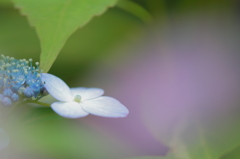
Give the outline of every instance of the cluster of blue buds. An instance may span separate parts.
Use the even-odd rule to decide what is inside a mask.
[[[27,59],[22,59],[18,60],[8,56],[1,55],[0,60],[0,105],[9,106],[7,105],[12,105],[14,102],[21,101],[28,99],[37,99],[41,98],[44,94],[45,90],[44,86],[41,80],[41,72],[39,69],[39,64],[40,63],[36,62],[34,67],[33,64],[32,59],[26,60]]]

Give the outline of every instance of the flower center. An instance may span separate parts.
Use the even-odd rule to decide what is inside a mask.
[[[76,95],[74,98],[74,101],[80,103],[81,99],[81,96],[80,95]]]

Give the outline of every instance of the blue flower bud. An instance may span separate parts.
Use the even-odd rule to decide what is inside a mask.
[[[12,104],[12,102],[10,98],[6,97],[5,96],[2,100],[2,104],[5,106],[8,106]]]
[[[29,98],[33,97],[34,93],[32,89],[28,87],[23,91],[25,92],[23,92],[26,97]]]
[[[11,97],[13,93],[11,89],[10,88],[6,88],[5,90],[4,88],[3,94],[4,96]]]
[[[32,92],[33,91],[35,99],[40,93],[41,89],[41,85],[38,84],[38,83],[34,83],[30,85],[29,88],[31,88]]]
[[[11,96],[11,98],[14,102],[18,101],[19,97],[16,93],[12,93],[14,94]]]

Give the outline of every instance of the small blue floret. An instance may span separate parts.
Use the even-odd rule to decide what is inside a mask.
[[[18,101],[19,97],[16,93],[12,93],[14,94],[11,96],[11,98],[14,102]]]
[[[8,106],[12,104],[12,102],[10,98],[6,97],[5,96],[2,100],[2,104],[5,106]]]
[[[5,90],[4,88],[3,94],[4,96],[11,97],[13,93],[11,89],[10,88],[6,88]]]
[[[30,98],[34,96],[34,93],[32,89],[28,87],[24,90],[24,95],[28,98]]]

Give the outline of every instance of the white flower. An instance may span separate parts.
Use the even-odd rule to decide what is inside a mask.
[[[41,78],[44,85],[48,92],[56,99],[61,102],[55,102],[51,104],[51,108],[59,115],[67,118],[77,118],[86,116],[89,114],[93,114],[98,116],[109,117],[126,117],[129,112],[128,109],[117,100],[111,97],[103,96],[105,90],[98,88],[83,88],[85,87],[72,88],[70,89],[66,84],[66,83],[59,78],[53,75],[46,73],[42,73]]]

